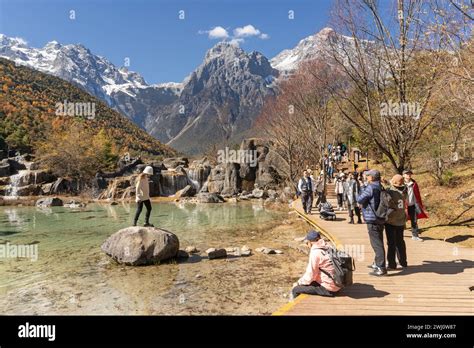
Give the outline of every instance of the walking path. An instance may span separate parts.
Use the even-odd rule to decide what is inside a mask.
[[[405,231],[409,268],[391,271],[384,277],[369,276],[367,266],[373,262],[374,253],[370,245],[365,224],[348,225],[348,215],[346,211],[338,212],[336,221],[323,221],[315,208],[310,216],[304,213],[299,199],[292,204],[295,211],[321,232],[340,249],[348,251],[354,258],[356,269],[353,276],[354,284],[344,289],[335,298],[305,295],[300,295],[293,301],[280,308],[274,315],[474,315],[474,261],[474,250],[437,240],[413,241],[409,230]],[[335,187],[329,184],[328,189],[331,205],[336,206],[332,193]]]

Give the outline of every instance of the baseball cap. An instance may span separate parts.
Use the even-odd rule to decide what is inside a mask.
[[[377,170],[374,169],[370,170],[366,172],[366,176],[372,176],[374,179],[379,180],[380,178],[380,172]]]
[[[314,230],[310,230],[307,234],[305,238],[306,241],[314,241],[319,238],[320,238],[320,233]]]

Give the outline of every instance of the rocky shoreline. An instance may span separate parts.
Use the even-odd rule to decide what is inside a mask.
[[[233,159],[225,159],[220,162],[205,157],[191,161],[185,157],[166,158],[161,161],[145,162],[140,158],[132,158],[125,156],[120,159],[114,172],[98,172],[90,182],[81,182],[68,178],[57,177],[42,167],[40,163],[35,162],[32,155],[18,155],[0,160],[0,205],[33,205],[35,200],[44,196],[68,197],[72,199],[78,197],[87,197],[87,200],[99,202],[132,201],[135,195],[135,183],[139,173],[148,165],[153,167],[154,174],[150,179],[150,194],[151,198],[162,197],[194,203],[222,203],[228,201],[233,202],[256,199],[263,200],[267,203],[288,203],[293,197],[293,189],[284,186],[285,164],[276,152],[271,149],[271,143],[257,138],[243,140],[238,151],[251,154],[255,157],[248,161],[237,161]]]

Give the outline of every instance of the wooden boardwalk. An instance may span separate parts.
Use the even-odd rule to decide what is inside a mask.
[[[474,250],[437,240],[426,240],[422,242],[412,241],[410,231],[406,229],[405,234],[409,268],[391,271],[384,277],[369,276],[367,266],[372,263],[374,254],[370,245],[365,224],[355,225],[348,224],[347,212],[337,212],[337,221],[327,221],[321,220],[316,210],[310,215],[305,215],[302,210],[301,202],[297,200],[292,204],[296,212],[319,230],[340,249],[348,251],[355,259],[354,285],[344,289],[334,298],[316,296],[302,295],[280,308],[274,315],[474,315],[474,288],[474,275],[473,262]],[[329,186],[329,190],[333,190],[333,186]],[[335,206],[334,201],[330,202]]]

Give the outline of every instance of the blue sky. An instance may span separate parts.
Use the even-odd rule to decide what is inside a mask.
[[[41,47],[49,41],[56,40],[62,44],[75,43],[82,43],[94,53],[105,57],[118,66],[122,66],[125,58],[130,57],[130,70],[137,71],[150,83],[174,81],[179,82],[200,64],[206,51],[228,34],[227,40],[237,39],[242,40],[239,45],[246,51],[258,50],[270,58],[286,48],[292,48],[303,38],[315,33],[327,25],[331,6],[331,0],[62,0],[0,0],[0,33],[25,39],[31,47]],[[75,11],[75,20],[70,19],[70,9]],[[294,19],[288,19],[289,11],[294,11]],[[180,10],[184,11],[185,19],[179,19]],[[219,37],[212,40],[209,34]],[[210,32],[214,27],[222,27]]]

